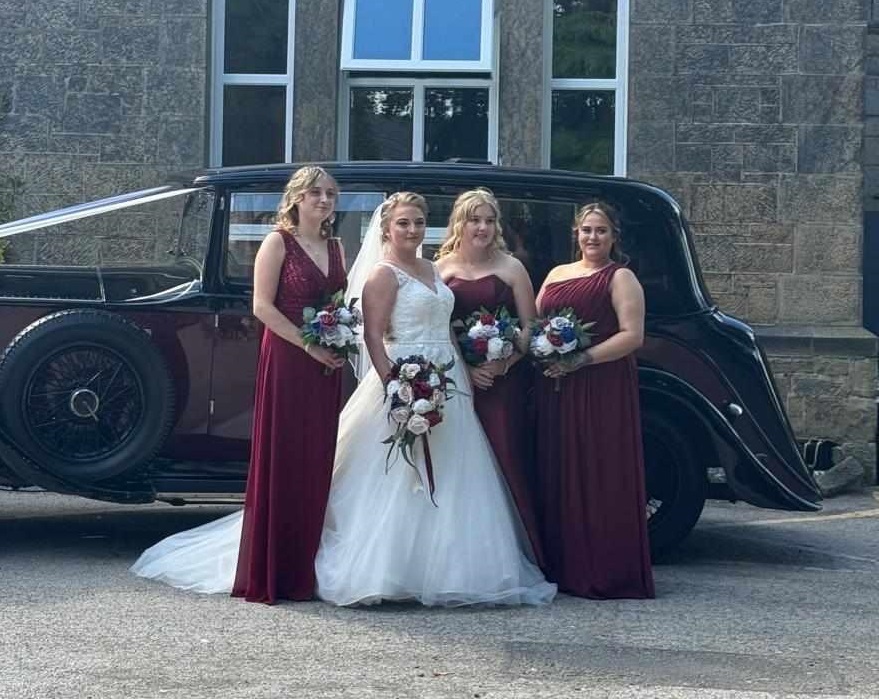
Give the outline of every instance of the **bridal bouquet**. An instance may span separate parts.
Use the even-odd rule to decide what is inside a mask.
[[[459,343],[463,357],[468,364],[477,366],[485,362],[510,358],[515,348],[515,341],[520,332],[518,319],[513,318],[505,306],[500,306],[493,314],[483,307],[463,319],[456,320],[453,324]]]
[[[588,332],[595,322],[583,322],[577,317],[572,308],[568,307],[562,309],[553,315],[537,319],[533,323],[530,344],[530,352],[535,361],[540,364],[547,364],[557,362],[573,362],[579,352],[583,351],[591,345],[592,333]],[[556,381],[556,390],[558,390],[558,381]]]
[[[428,433],[432,427],[442,422],[444,402],[454,394],[454,381],[445,374],[453,366],[454,361],[438,366],[421,355],[414,355],[397,359],[390,371],[385,390],[385,400],[390,402],[388,417],[395,431],[381,443],[390,445],[386,462],[389,469],[391,456],[395,449],[417,473],[421,487],[426,489],[434,505],[434,478],[428,443]],[[414,444],[421,437],[425,455],[423,472],[413,454]]]
[[[333,294],[321,308],[307,307],[303,309],[303,325],[301,329],[304,346],[317,344],[328,348],[341,357],[346,358],[359,352],[356,340],[356,328],[362,324],[362,314],[355,306],[356,299],[352,299],[346,306],[343,291],[339,290]]]

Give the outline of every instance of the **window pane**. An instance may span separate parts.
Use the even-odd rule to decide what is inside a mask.
[[[423,38],[423,58],[430,60],[480,60],[482,0],[425,0],[425,22]]]
[[[553,34],[553,78],[615,78],[616,51],[617,0],[555,0],[554,5]]]
[[[427,88],[425,92],[425,113],[424,118],[425,130],[424,161],[441,161],[454,157],[488,159],[488,134],[489,92],[487,88]]]
[[[287,67],[288,2],[284,0],[226,0],[224,52],[224,72],[229,73],[265,73],[286,74]]]
[[[411,60],[413,8],[413,0],[356,0],[356,4],[353,56],[356,59],[392,60]],[[350,8],[350,2],[345,4]]]
[[[614,162],[614,111],[615,93],[611,91],[553,91],[552,98],[551,143],[551,167],[573,170],[586,171],[598,174],[613,174]]]
[[[352,88],[351,93],[349,139],[349,160],[412,160],[413,123],[412,119],[413,99],[413,91],[409,88],[398,89],[382,88]]]
[[[278,86],[226,86],[224,90],[223,135],[223,165],[241,165],[284,162],[285,102],[285,88]]]

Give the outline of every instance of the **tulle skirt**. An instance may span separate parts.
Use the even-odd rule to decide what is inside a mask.
[[[175,534],[162,540],[145,551],[132,566],[131,571],[139,576],[160,581],[180,589],[204,593],[231,593],[236,572],[243,517],[243,509],[198,527]]]
[[[338,605],[371,604],[386,600],[414,600],[426,605],[515,604],[542,604],[552,601],[557,587],[546,582],[539,568],[530,559],[526,536],[473,407],[472,398],[466,393],[452,397],[445,405],[443,421],[429,432],[429,446],[435,477],[435,507],[413,469],[401,458],[387,462],[388,447],[380,442],[391,433],[382,384],[373,370],[355,391],[342,413],[331,492],[316,564],[317,596]],[[464,392],[469,388],[460,361],[449,374]],[[416,442],[416,459],[424,459],[422,447]],[[397,355],[409,353],[398,349]]]

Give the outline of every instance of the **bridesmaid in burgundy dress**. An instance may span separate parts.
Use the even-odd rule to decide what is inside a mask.
[[[341,358],[319,345],[304,346],[300,330],[303,307],[318,305],[325,296],[345,287],[344,255],[338,240],[330,237],[337,192],[336,182],[321,168],[309,165],[296,171],[288,183],[279,209],[277,229],[266,237],[257,254],[254,269],[253,313],[264,325],[256,382],[251,457],[237,570],[232,595],[270,604],[280,599],[312,600],[315,589],[314,560],[319,544],[332,473],[341,400]]]
[[[558,362],[546,368],[536,387],[541,523],[548,578],[558,583],[560,592],[595,599],[620,598],[653,598],[654,590],[647,533],[643,460],[640,425],[637,369],[633,351],[642,345],[644,332],[644,293],[634,274],[617,261],[616,241],[620,231],[615,213],[607,204],[597,203],[581,207],[573,223],[582,259],[552,269],[536,299],[541,317],[570,306],[582,322],[594,321],[592,347],[580,353],[574,363]]]
[[[453,291],[456,300],[452,319],[462,319],[483,307],[493,312],[502,305],[526,328],[535,316],[534,292],[527,272],[522,264],[507,251],[502,235],[499,206],[489,190],[477,189],[463,193],[457,198],[450,216],[447,238],[437,254],[438,266],[442,279]],[[523,354],[518,349],[507,359],[490,361],[469,369],[474,395],[475,409],[501,469],[529,540],[536,564],[542,565],[542,555],[536,518],[525,472],[529,436],[533,430],[527,419],[526,403],[531,373],[526,362],[520,364]]]

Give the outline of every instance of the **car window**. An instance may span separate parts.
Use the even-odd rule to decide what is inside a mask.
[[[686,240],[667,207],[654,197],[636,195],[629,188],[578,196],[572,193],[566,202],[564,193],[552,201],[538,196],[517,196],[515,192],[496,192],[500,207],[504,239],[510,252],[525,265],[536,292],[553,266],[574,260],[580,255],[572,229],[575,215],[580,205],[599,199],[607,201],[616,208],[620,216],[622,231],[620,247],[626,258],[626,263],[636,274],[645,290],[647,314],[656,315],[675,315],[699,311],[688,275]],[[432,258],[444,239],[446,223],[456,196],[446,190],[433,194],[423,191],[430,207],[429,226],[423,250],[423,256]]]
[[[510,252],[522,262],[528,272],[536,293],[553,266],[571,261],[574,257],[575,247],[570,226],[576,209],[574,202],[553,202],[499,198],[505,241]]]
[[[228,233],[225,251],[224,273],[227,280],[233,283],[252,284],[253,266],[257,251],[263,239],[275,226],[276,213],[282,196],[280,191],[232,192],[230,199]],[[378,191],[344,191],[339,194],[334,225],[335,235],[341,239],[346,251],[346,266],[350,266],[356,256],[374,210],[385,199],[385,193]]]
[[[498,201],[501,211],[501,222],[504,240],[510,252],[522,262],[528,271],[536,291],[552,266],[572,260],[573,249],[570,230],[575,208],[575,204],[499,196]],[[447,235],[447,224],[455,199],[454,195],[424,193],[430,209],[428,220],[428,228],[422,248],[422,256],[432,260]]]
[[[620,248],[628,258],[628,265],[636,275],[644,289],[647,315],[678,315],[700,311],[701,307],[693,291],[687,238],[679,223],[666,203],[652,195],[645,195],[636,190],[626,188],[602,197],[614,205],[619,213],[622,231]]]
[[[7,224],[0,232],[5,243],[4,267],[18,270],[17,274],[4,275],[0,295],[7,297],[37,293],[48,298],[119,301],[148,297],[178,287],[182,288],[200,280],[210,226],[212,196],[208,190],[158,188],[144,192],[139,196],[126,196],[74,207]],[[183,259],[179,253],[179,242],[183,230],[189,230],[191,239],[201,241],[191,251],[192,256]],[[201,206],[190,206],[193,201],[203,202]],[[195,212],[188,218],[184,215],[187,210]]]
[[[172,258],[183,257],[187,258],[198,264],[202,264],[206,258],[210,235],[215,195],[212,190],[201,190],[189,194],[183,208],[180,224],[179,235],[176,247],[170,248],[167,252]]]

